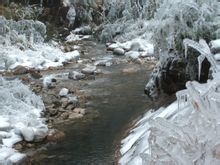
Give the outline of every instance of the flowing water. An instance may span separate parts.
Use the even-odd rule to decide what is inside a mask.
[[[101,68],[111,73],[100,76],[97,76],[95,80],[91,80],[88,84],[83,87],[83,89],[91,94],[91,99],[87,106],[89,109],[93,109],[99,111],[99,118],[97,118],[92,122],[86,122],[80,121],[70,125],[65,125],[58,127],[66,133],[66,136],[64,140],[56,144],[49,147],[47,153],[47,157],[40,161],[40,163],[35,163],[33,164],[70,165],[93,164],[97,165],[106,164],[116,164],[116,160],[115,156],[116,151],[120,146],[120,141],[124,136],[126,131],[134,120],[141,116],[146,111],[157,105],[157,103],[151,101],[148,97],[144,95],[144,87],[149,75],[151,71],[148,66],[135,64],[122,64],[118,65],[113,65],[110,67]],[[126,68],[132,68],[136,68],[136,71],[131,73],[124,73],[122,70]]]

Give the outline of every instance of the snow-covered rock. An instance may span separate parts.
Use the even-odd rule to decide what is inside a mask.
[[[94,74],[94,73],[96,70],[96,66],[91,65],[87,65],[83,70],[82,68],[82,73],[87,74]]]
[[[85,78],[85,74],[77,72],[78,71],[70,71],[68,77],[70,79],[76,80],[80,80]]]
[[[122,48],[116,48],[113,50],[113,54],[121,56],[125,54],[125,50]]]
[[[127,57],[132,59],[133,60],[134,60],[138,58],[139,58],[140,54],[139,52],[135,51],[128,51],[130,52],[126,52],[125,55]]]
[[[68,95],[69,91],[70,90],[66,88],[62,88],[59,93],[59,96],[63,97]]]

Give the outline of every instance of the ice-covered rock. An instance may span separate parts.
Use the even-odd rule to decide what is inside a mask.
[[[132,59],[133,60],[134,60],[138,58],[139,58],[140,54],[139,52],[135,51],[128,51],[130,52],[126,52],[125,55],[127,57]]]
[[[70,79],[76,80],[80,80],[85,78],[85,74],[75,71],[70,71],[68,77]]]
[[[116,48],[113,50],[113,54],[117,55],[122,56],[125,54],[125,50],[122,48]]]
[[[83,70],[82,68],[82,73],[87,74],[94,74],[94,73],[96,70],[96,66],[91,65],[87,65]]]

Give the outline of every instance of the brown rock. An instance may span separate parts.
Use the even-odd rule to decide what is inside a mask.
[[[17,66],[14,70],[13,74],[16,75],[20,75],[28,73],[28,69],[24,67],[19,65],[20,66]]]
[[[68,119],[69,117],[69,113],[67,112],[63,112],[65,113],[62,113],[60,117],[64,120]]]
[[[80,108],[76,108],[72,111],[79,114],[85,115],[86,111],[85,109]]]
[[[53,130],[49,130],[49,132],[47,136],[47,140],[50,141],[59,141],[61,140],[65,137],[65,133],[56,129],[51,129]]]
[[[21,150],[23,148],[22,144],[18,143],[14,145],[14,149],[19,150]]]
[[[75,119],[82,118],[84,116],[81,114],[77,113],[73,112],[75,113],[71,113],[69,116],[69,119]]]

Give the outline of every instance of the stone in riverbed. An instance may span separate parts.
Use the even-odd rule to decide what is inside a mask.
[[[62,140],[65,136],[65,133],[56,129],[51,129],[53,130],[49,130],[47,137],[47,140],[50,141],[58,141]]]
[[[63,97],[67,96],[68,92],[69,94],[69,89],[65,88],[62,88],[60,92],[59,91],[59,96]]]
[[[122,48],[115,48],[113,52],[114,56],[115,55],[123,56],[125,54],[125,50]]]
[[[96,70],[96,66],[89,66],[85,67],[83,70],[82,68],[82,73],[87,74],[94,74],[94,73]]]
[[[135,51],[130,51],[126,53],[125,52],[125,56],[133,60],[135,60],[139,58],[140,54],[139,52]]]
[[[22,66],[18,65],[20,66],[17,66],[14,70],[13,74],[16,75],[20,75],[28,73],[28,69],[26,67]]]
[[[86,110],[82,108],[75,108],[73,111],[73,112],[84,115],[86,114]]]
[[[63,112],[65,113],[62,113],[60,117],[63,119],[61,120],[65,120],[69,118],[69,113],[67,112]]]
[[[82,118],[84,116],[82,114],[76,113],[74,112],[69,115],[69,119],[75,119]]]
[[[77,72],[78,71],[70,71],[68,77],[70,79],[76,80],[80,80],[85,78],[85,74]]]

